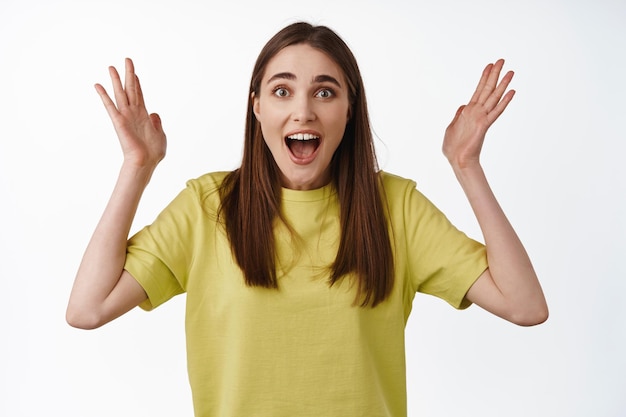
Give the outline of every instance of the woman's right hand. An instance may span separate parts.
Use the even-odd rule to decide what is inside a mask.
[[[154,169],[159,162],[164,158],[166,151],[166,136],[163,130],[160,118],[156,113],[148,114],[145,105],[142,90],[131,59],[127,58],[125,62],[125,78],[123,87],[118,71],[113,67],[109,67],[109,72],[112,80],[115,104],[102,85],[96,83],[95,87],[112,121],[121,145],[124,156],[124,163],[140,168],[149,168]]]
[[[125,59],[125,80],[123,86],[116,68],[109,68],[113,86],[115,104],[100,83],[95,86],[114,125],[124,154],[124,162],[110,199],[88,245],[77,273],[68,305],[66,316],[68,323],[75,327],[89,329],[98,327],[129,311],[147,298],[147,294],[139,283],[124,269],[128,235],[141,197],[154,169],[166,154],[166,138],[158,115],[147,112],[138,78],[131,60]]]

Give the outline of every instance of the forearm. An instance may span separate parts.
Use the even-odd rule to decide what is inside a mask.
[[[529,321],[542,321],[542,317],[547,315],[547,306],[542,290],[528,254],[519,238],[496,199],[479,163],[462,168],[453,166],[456,175],[468,199],[480,226],[486,245],[489,268],[489,272],[494,283],[501,296],[500,308],[505,311],[505,315],[512,321],[520,322]]]
[[[139,202],[144,190],[150,179],[153,168],[138,168],[127,165],[123,165],[110,199],[87,247],[77,273],[68,305],[67,314],[68,322],[79,327],[95,327],[100,323],[106,301],[118,283],[122,274],[125,262],[127,241],[129,233]]]

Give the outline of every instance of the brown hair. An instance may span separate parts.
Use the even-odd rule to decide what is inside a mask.
[[[337,190],[340,207],[341,238],[337,255],[331,269],[330,286],[350,272],[358,275],[357,288],[361,306],[376,306],[390,294],[393,283],[393,257],[381,193],[382,194],[363,84],[356,60],[347,45],[335,32],[324,26],[314,26],[300,21],[286,27],[276,34],[264,47],[258,57],[251,77],[242,165],[226,177],[221,190],[222,204],[220,210],[235,258],[244,273],[246,285],[277,288],[273,223],[277,217],[286,224],[280,213],[281,186],[278,168],[263,138],[260,125],[254,116],[252,94],[260,95],[260,85],[268,62],[285,47],[297,44],[307,44],[325,53],[341,67],[348,85],[351,115],[342,140],[331,161],[332,180]]]

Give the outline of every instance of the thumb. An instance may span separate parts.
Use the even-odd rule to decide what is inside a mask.
[[[456,112],[454,117],[452,121],[449,124],[446,130],[446,133],[455,126],[456,123],[463,111],[466,106],[467,105],[461,105]]]
[[[160,130],[158,131],[163,131],[161,118],[160,117],[157,113],[153,113],[149,115],[151,122],[155,129]]]
[[[463,111],[466,106],[467,105],[461,105],[458,109],[451,123],[452,123],[456,122],[459,117]]]

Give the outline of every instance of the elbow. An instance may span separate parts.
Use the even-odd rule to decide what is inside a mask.
[[[66,313],[66,322],[72,327],[79,329],[88,330],[92,330],[101,327],[104,323],[98,317],[98,315],[93,312],[88,311],[70,306],[68,306]]]
[[[549,311],[547,305],[535,307],[529,309],[525,309],[511,314],[508,318],[509,321],[520,326],[527,327],[535,326],[544,323],[548,319],[549,315]]]

